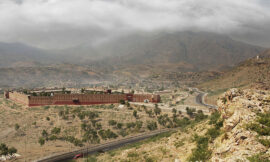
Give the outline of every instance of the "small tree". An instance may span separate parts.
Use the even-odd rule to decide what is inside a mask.
[[[155,104],[155,108],[154,111],[156,115],[160,114],[161,113],[161,109],[159,108],[157,104]]]
[[[59,134],[61,132],[61,128],[54,127],[51,131],[52,134]]]
[[[173,107],[172,111],[175,115],[177,112],[178,111],[174,108]]]
[[[120,103],[120,104],[124,105],[125,104],[125,100],[122,100],[121,98]]]
[[[41,137],[40,137],[38,143],[39,141],[39,143],[42,147],[45,143],[45,139]]]
[[[44,137],[48,137],[48,134],[46,130],[43,130],[42,133],[43,138]]]
[[[109,126],[110,124],[112,126],[117,124],[118,123],[114,120],[109,120],[108,124],[109,122]]]
[[[121,123],[117,123],[117,128],[120,129],[122,128],[123,124]]]
[[[12,155],[16,153],[17,153],[17,149],[13,147],[12,147],[8,149],[8,154]]]
[[[133,115],[136,119],[138,117],[137,114],[137,110],[135,110],[133,111]]]
[[[7,144],[1,143],[0,148],[0,155],[8,155],[8,147],[5,145]]]
[[[15,126],[15,130],[18,130],[20,128],[19,124],[16,123]]]

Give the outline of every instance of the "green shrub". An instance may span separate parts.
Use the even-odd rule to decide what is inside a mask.
[[[157,123],[153,121],[149,122],[148,120],[147,124],[147,128],[150,130],[156,130],[157,128]]]
[[[211,139],[212,140],[213,140],[218,137],[221,133],[219,129],[215,128],[211,128],[207,130],[206,135],[209,135]]]
[[[119,129],[121,129],[123,125],[123,123],[117,123],[116,127]]]
[[[123,129],[121,129],[118,133],[123,137],[124,137],[128,135],[127,131]]]
[[[43,130],[42,133],[42,137],[43,137],[47,138],[48,136],[48,134],[46,130]]]
[[[216,112],[215,112],[211,114],[209,124],[216,124],[219,119],[221,115],[217,110]]]
[[[40,137],[38,141],[38,142],[41,146],[45,144],[45,139],[41,137]]]
[[[263,139],[259,139],[258,141],[265,146],[269,148],[270,146],[270,140]]]
[[[197,146],[196,148],[192,150],[192,152],[191,156],[187,159],[192,162],[199,161],[208,161],[210,159],[211,155],[211,150],[208,149],[208,145],[209,139],[208,137],[199,136],[195,135],[194,138],[195,143],[196,141]]]
[[[184,140],[180,140],[180,141],[175,142],[174,146],[177,148],[178,148],[184,145],[184,143],[185,145]]]
[[[266,127],[263,127],[256,123],[252,123],[247,125],[247,129],[257,132],[259,135],[265,136],[269,136],[270,134],[270,128],[265,126]]]
[[[108,124],[109,122],[109,125],[113,126],[117,124],[118,123],[114,120],[109,120]]]
[[[247,158],[250,162],[270,162],[270,161],[267,156],[266,156],[262,153],[258,154],[257,154]]]
[[[189,116],[192,117],[193,117],[195,112],[197,111],[195,110],[197,109],[193,108],[186,107],[186,111]]]
[[[20,127],[20,125],[16,123],[14,127],[15,127],[15,130],[18,130]]]
[[[109,129],[106,130],[102,130],[98,131],[98,133],[101,137],[102,139],[106,140],[107,139],[116,138],[119,136],[113,132]]]
[[[137,114],[137,110],[135,110],[133,111],[133,115],[136,119],[138,117]]]
[[[61,128],[54,127],[51,131],[52,134],[59,134],[61,132]]]
[[[138,157],[138,154],[133,152],[129,152],[127,156],[128,157],[132,157],[130,158],[137,157]]]
[[[126,127],[129,128],[134,128],[136,125],[136,123],[132,122],[128,123],[126,123]]]

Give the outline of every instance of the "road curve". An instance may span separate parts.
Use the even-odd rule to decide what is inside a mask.
[[[207,95],[207,93],[197,90],[199,89],[194,88],[195,91],[199,93],[196,97],[196,103],[201,104],[199,105],[205,106],[211,109],[217,109],[217,106],[213,105],[212,105],[205,103],[205,98]]]
[[[72,159],[75,155],[80,154],[88,155],[96,152],[112,150],[113,149],[118,148],[127,144],[133,143],[152,137],[156,135],[174,130],[176,130],[175,128],[173,129],[165,129],[153,131],[146,134],[139,135],[131,137],[126,138],[119,140],[114,141],[103,144],[99,144],[91,147],[80,149],[70,152],[54,155],[42,158],[43,159],[36,160],[33,162],[58,162]]]

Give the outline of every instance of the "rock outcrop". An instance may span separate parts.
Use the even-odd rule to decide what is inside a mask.
[[[224,134],[215,140],[213,146],[213,153],[211,161],[218,162],[228,162],[241,161],[247,161],[247,157],[263,152],[267,152],[269,150],[259,142],[257,138],[257,133],[246,129],[246,125],[256,120],[257,117],[256,112],[264,112],[269,111],[270,107],[270,91],[248,90],[231,89],[225,93],[219,98],[218,103],[219,110],[224,121],[223,126]]]

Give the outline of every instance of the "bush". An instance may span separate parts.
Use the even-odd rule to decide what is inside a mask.
[[[136,123],[132,122],[128,123],[126,123],[126,127],[129,128],[134,128],[136,125]]]
[[[195,121],[199,122],[200,121],[201,121],[207,118],[208,116],[203,114],[203,111],[202,110],[198,110],[198,111],[195,115]]]
[[[17,149],[13,147],[12,147],[8,149],[8,153],[9,155],[13,155],[13,154],[17,153]]]
[[[45,144],[45,139],[41,137],[39,139],[39,141],[38,141],[41,146]]]
[[[217,122],[220,118],[221,114],[217,111],[211,114],[209,124],[216,124]]]
[[[141,121],[136,121],[135,125],[136,123],[136,129],[141,129],[143,124],[143,122]]]
[[[177,112],[177,111],[174,107],[172,110],[172,113],[176,114]]]
[[[122,128],[123,124],[121,123],[117,123],[117,128],[120,129]]]
[[[153,121],[149,122],[147,122],[147,128],[150,130],[156,130],[157,128],[157,123]]]
[[[20,127],[20,125],[16,123],[14,127],[15,127],[15,130],[18,130]]]
[[[219,129],[215,128],[210,128],[209,130],[208,128],[206,135],[209,135],[210,136],[211,140],[213,140],[218,137],[221,133]]]
[[[182,119],[175,119],[174,121],[177,127],[182,127],[183,128],[190,124],[191,124],[191,122],[189,118],[185,117]]]
[[[180,140],[182,141],[178,141],[173,145],[177,148],[178,148],[184,145],[184,143],[185,145],[184,140]]]
[[[9,148],[8,148],[6,144],[2,143],[0,145],[0,156],[3,155],[12,155],[17,152],[17,149],[13,147]]]
[[[57,136],[53,135],[51,135],[48,139],[48,140],[53,141],[57,140]]]
[[[133,115],[136,119],[138,117],[137,114],[137,110],[135,110],[133,111]]]
[[[50,121],[50,117],[46,117],[46,120],[49,121]]]
[[[259,141],[260,143],[268,148],[270,147],[270,140],[263,139],[259,139]]]
[[[250,162],[269,162],[270,161],[267,156],[266,156],[262,153],[258,153],[260,154],[257,154],[247,158]]]
[[[197,109],[193,108],[186,107],[186,111],[189,116],[192,117],[194,116],[194,112],[196,112],[196,110]]]
[[[122,137],[124,137],[128,135],[128,133],[126,132],[127,131],[123,129],[118,132]]]
[[[52,134],[59,134],[61,132],[61,128],[54,127],[51,131]]]
[[[159,106],[156,104],[155,105],[154,112],[157,116],[158,115],[161,113],[161,109],[157,107]]]
[[[42,133],[42,137],[43,137],[47,138],[48,136],[48,134],[46,130],[43,130]]]
[[[113,126],[117,124],[118,123],[114,120],[109,120],[108,124],[109,122],[109,125]]]
[[[2,143],[0,145],[0,155],[8,155],[8,146],[7,148],[6,144]]]
[[[100,141],[100,140],[97,134],[97,131],[93,130],[94,129],[90,129],[88,130],[83,134],[82,141],[87,142],[85,141],[90,141],[92,143],[99,143]]]
[[[125,100],[120,100],[120,102],[119,100],[120,104],[124,105],[125,104]]]
[[[101,137],[102,139],[106,140],[107,139],[116,138],[119,136],[113,132],[109,129],[106,130],[102,130],[98,131],[98,133]]]
[[[163,114],[165,115],[160,115],[158,118],[158,123],[163,126],[166,127],[170,128],[173,127],[173,123],[172,122],[168,116],[168,114]],[[176,119],[175,117],[174,119]]]
[[[209,139],[210,138],[206,137],[195,135],[194,138],[195,143],[196,141],[197,146],[196,148],[192,150],[192,154],[191,155],[188,159],[193,162],[198,161],[208,161],[211,156],[211,152],[208,148],[208,145]]]

